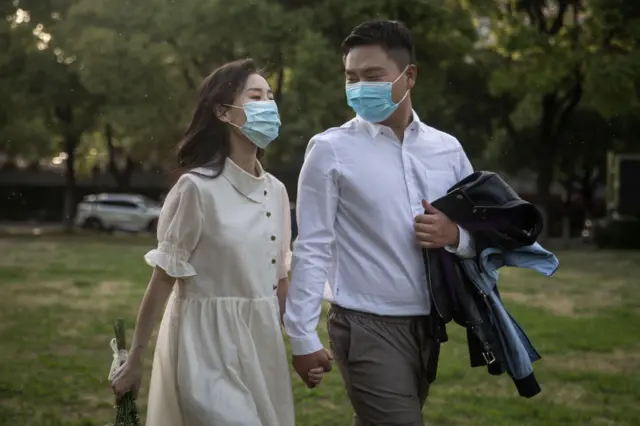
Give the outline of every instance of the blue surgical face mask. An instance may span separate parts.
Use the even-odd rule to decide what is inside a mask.
[[[230,107],[245,109],[246,121],[241,127],[231,122],[230,124],[240,129],[242,133],[258,147],[263,149],[267,147],[271,142],[277,138],[281,123],[276,102],[269,99],[269,101],[251,101],[246,103],[242,106],[226,105]]]
[[[372,123],[378,123],[387,119],[397,109],[399,104],[406,98],[409,92],[408,89],[403,98],[398,103],[394,103],[392,99],[392,85],[402,77],[408,68],[408,66],[394,82],[359,82],[346,85],[346,93],[348,105],[354,110],[357,115]]]

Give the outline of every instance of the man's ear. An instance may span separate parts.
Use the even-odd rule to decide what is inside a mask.
[[[413,64],[412,64],[410,65],[409,65],[406,72],[407,80],[407,84],[409,89],[413,89],[415,85],[417,78],[417,66]]]
[[[215,105],[214,108],[214,114],[220,121],[228,123],[230,121],[229,112],[229,107],[222,105]]]

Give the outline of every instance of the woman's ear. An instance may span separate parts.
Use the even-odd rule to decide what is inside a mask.
[[[226,123],[230,122],[229,111],[230,108],[223,105],[215,105],[214,108],[214,115],[221,121]]]

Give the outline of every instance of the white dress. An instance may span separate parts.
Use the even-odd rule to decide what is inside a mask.
[[[212,171],[202,168],[181,177],[166,197],[158,225],[158,247],[147,254],[144,259],[150,266],[158,266],[177,279],[161,323],[154,356],[146,424],[151,426],[295,426],[290,372],[280,324],[279,306],[276,292],[279,279],[286,277],[289,269],[291,235],[289,201],[283,184],[260,168],[260,178],[248,174],[228,159],[221,177],[210,178]]]

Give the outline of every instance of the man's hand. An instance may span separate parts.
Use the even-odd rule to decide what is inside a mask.
[[[422,200],[422,204],[427,214],[418,215],[415,219],[415,223],[414,227],[417,240],[420,246],[428,249],[441,248],[445,246],[457,247],[459,243],[459,230],[457,225],[453,222],[443,213],[432,206],[426,200]]]
[[[307,386],[309,388],[313,388],[317,386],[320,380],[313,374],[310,375],[310,371],[316,369],[321,368],[323,372],[330,372],[332,368],[331,362],[333,358],[332,354],[326,349],[324,348],[316,352],[310,354],[297,356],[292,356],[292,364],[295,370]]]

